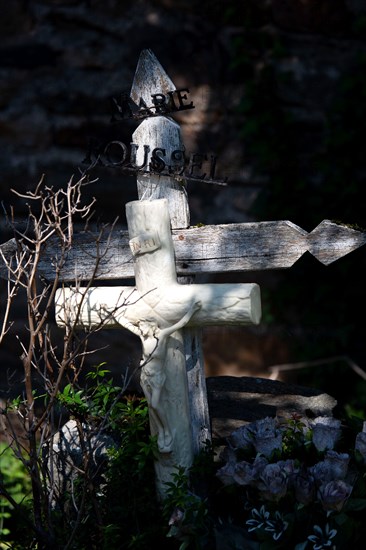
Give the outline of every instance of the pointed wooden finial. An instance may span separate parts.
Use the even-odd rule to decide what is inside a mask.
[[[308,251],[316,257],[323,265],[328,265],[350,253],[366,243],[366,232],[357,230],[349,226],[333,222],[329,220],[323,220],[307,237],[308,247]]]
[[[167,95],[171,91],[175,90],[175,86],[153,53],[150,49],[146,49],[141,52],[137,66],[130,94],[131,99],[138,105],[141,99],[145,102],[146,105],[151,105],[151,96],[154,94],[163,94]]]

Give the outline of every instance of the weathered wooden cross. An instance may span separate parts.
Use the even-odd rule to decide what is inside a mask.
[[[259,324],[261,314],[260,292],[257,284],[193,284],[196,273],[235,272],[269,269],[288,268],[308,250],[325,266],[366,243],[366,234],[325,220],[309,234],[289,221],[266,222],[190,227],[189,212],[182,162],[184,149],[178,124],[168,116],[172,112],[190,107],[185,90],[177,91],[152,52],[146,49],[141,53],[130,95],[137,109],[137,116],[145,116],[133,135],[133,166],[142,168],[137,174],[138,200],[126,204],[128,231],[120,231],[104,240],[92,234],[76,234],[62,273],[63,281],[87,280],[94,276],[100,280],[126,279],[135,278],[136,287],[128,287],[65,288],[59,289],[56,300],[56,320],[61,326],[76,320],[80,326],[89,327],[103,323],[106,328],[124,327],[138,335],[142,341],[141,384],[149,404],[151,431],[158,436],[159,456],[156,462],[157,486],[160,497],[164,497],[165,485],[178,465],[189,468],[194,457],[210,438],[210,427],[199,328],[209,325],[236,325]],[[40,270],[46,278],[53,279],[52,259],[57,252],[50,245],[43,254]],[[189,177],[199,163],[191,162]],[[5,242],[6,250],[11,251],[11,245]],[[95,259],[100,262],[95,274]]]

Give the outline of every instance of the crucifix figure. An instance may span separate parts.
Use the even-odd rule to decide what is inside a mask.
[[[141,372],[140,383],[149,406],[150,416],[151,422],[156,430],[158,435],[158,448],[161,453],[167,453],[172,451],[173,437],[172,429],[169,425],[169,411],[161,397],[162,390],[166,380],[166,369],[174,369],[174,365],[167,365],[167,348],[168,338],[176,331],[180,330],[188,323],[195,312],[199,310],[201,306],[201,302],[197,300],[191,304],[188,310],[182,318],[174,324],[163,328],[159,327],[154,318],[148,318],[134,324],[128,321],[122,316],[115,315],[116,321],[122,326],[128,329],[139,337],[142,342],[142,358],[140,364]]]
[[[239,325],[258,324],[261,316],[260,289],[256,283],[220,284],[178,284],[168,202],[166,198],[157,200],[133,201],[126,204],[126,214],[130,239],[130,248],[133,255],[136,287],[120,287],[64,288],[59,289],[56,298],[56,319],[59,325],[76,324],[80,327],[102,326],[108,328],[123,327],[138,335],[142,342],[141,385],[148,402],[151,432],[158,437],[159,458],[156,462],[157,484],[159,496],[164,497],[165,487],[178,465],[188,468],[192,464],[194,453],[185,353],[181,328],[186,327],[202,327],[212,325]]]

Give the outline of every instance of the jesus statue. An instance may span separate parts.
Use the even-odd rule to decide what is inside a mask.
[[[156,426],[158,437],[158,447],[160,452],[165,453],[172,452],[173,436],[169,427],[169,412],[167,404],[161,398],[161,393],[166,380],[166,370],[168,367],[166,358],[167,354],[167,345],[169,337],[176,331],[182,329],[190,320],[194,313],[201,308],[201,301],[194,301],[181,319],[172,325],[162,328],[160,327],[155,319],[149,318],[133,323],[122,316],[115,315],[115,320],[122,326],[137,335],[142,340],[142,358],[140,363],[141,371],[140,383],[149,406],[150,418]]]

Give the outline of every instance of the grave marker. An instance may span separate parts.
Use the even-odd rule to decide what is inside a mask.
[[[191,388],[189,404],[188,385],[184,350],[193,345],[190,332],[185,343],[183,335],[177,331],[185,326],[236,325],[259,324],[261,309],[259,287],[255,284],[178,284],[176,275],[167,199],[156,199],[151,201],[135,201],[127,204],[126,209],[132,253],[134,254],[136,287],[93,287],[84,292],[82,288],[63,288],[58,291],[56,297],[56,320],[60,326],[74,325],[76,321],[79,327],[96,327],[102,325],[117,329],[119,324],[141,337],[143,353],[141,364],[141,384],[149,405],[151,432],[158,435],[159,458],[156,463],[157,485],[160,495],[164,494],[164,482],[169,481],[177,465],[189,468],[197,451],[198,441],[203,445],[210,437],[208,413],[204,384],[203,373],[203,365],[195,365],[195,389]],[[197,418],[202,408],[205,418]],[[195,417],[191,418],[191,410],[195,410]]]
[[[289,221],[232,224],[190,228],[188,203],[184,179],[177,168],[159,171],[159,158],[181,160],[177,152],[184,151],[178,124],[166,115],[173,113],[172,104],[165,109],[175,87],[150,50],[144,50],[140,56],[130,97],[140,109],[138,119],[145,111],[146,116],[133,135],[136,166],[144,166],[144,172],[137,171],[138,200],[126,205],[129,232],[121,231],[104,240],[93,234],[77,234],[61,275],[64,281],[87,280],[93,275],[100,281],[136,277],[136,287],[100,287],[89,289],[81,311],[80,323],[89,326],[104,319],[107,327],[124,326],[141,337],[143,349],[142,367],[145,371],[142,384],[150,405],[150,418],[153,431],[157,433],[161,452],[156,466],[158,493],[164,494],[164,483],[177,465],[189,466],[194,456],[210,437],[210,430],[200,337],[195,328],[211,324],[257,324],[260,319],[259,287],[255,284],[221,285],[195,285],[192,277],[198,273],[288,268],[308,250],[319,260],[327,265],[366,243],[365,233],[325,220],[309,234]],[[59,289],[56,303],[58,324],[72,323],[82,289]],[[41,260],[40,273],[48,279],[53,279],[52,260],[58,250],[49,242]],[[15,250],[15,240],[0,246],[5,257],[9,258]],[[152,117],[148,108],[152,101],[156,108]],[[0,266],[0,275],[7,277],[7,270]],[[99,262],[98,269],[94,274],[96,258]],[[143,320],[148,321],[148,326],[140,326]],[[158,382],[151,380],[155,373]]]

